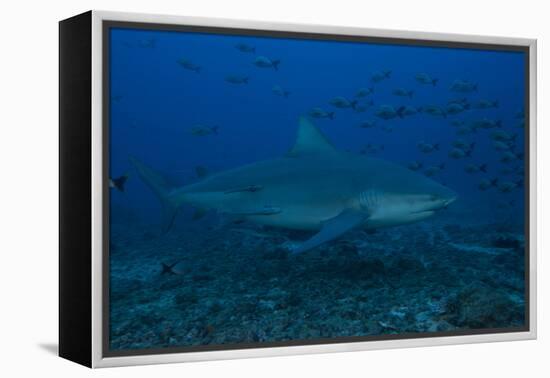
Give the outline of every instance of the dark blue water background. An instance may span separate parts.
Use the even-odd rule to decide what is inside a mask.
[[[524,107],[524,53],[450,48],[438,48],[346,42],[304,40],[174,32],[157,32],[115,28],[111,33],[111,95],[121,99],[111,102],[111,176],[117,176],[129,170],[128,155],[136,156],[183,184],[193,179],[195,165],[205,166],[214,172],[281,155],[294,143],[298,117],[316,106],[336,113],[334,121],[323,119],[314,121],[338,148],[358,151],[366,143],[383,144],[385,149],[376,156],[403,164],[418,159],[426,167],[444,162],[447,168],[433,178],[459,192],[461,201],[454,206],[488,208],[488,214],[494,213],[496,201],[512,199],[521,212],[523,194],[521,190],[506,194],[478,190],[481,177],[496,178],[501,167],[523,164],[519,162],[505,165],[499,163],[501,154],[493,148],[489,130],[480,130],[474,135],[458,136],[448,121],[455,119],[470,121],[485,118],[502,121],[504,131],[520,134],[514,151],[523,152],[523,129],[519,128],[516,113]],[[424,114],[384,121],[373,115],[378,105],[444,105],[450,100],[464,97],[473,102],[482,99],[499,101],[499,108],[474,110],[445,118]],[[153,212],[157,204],[151,193],[137,180],[129,180],[130,189],[122,196],[115,193],[112,200]],[[369,97],[376,105],[363,113],[331,107],[327,102],[338,95],[351,99],[360,87],[374,87],[375,93]],[[451,142],[458,138],[477,143],[472,158],[456,160],[448,157]],[[456,78],[478,83],[478,91],[466,95],[448,90]],[[258,68],[252,64],[257,54],[281,60],[280,69]],[[190,129],[196,124],[219,127],[219,134],[201,137],[191,136]],[[482,176],[463,172],[467,163],[488,164],[488,173]],[[439,80],[435,87],[417,84],[415,74],[424,72]],[[416,146],[419,141],[441,144],[440,152],[424,154]],[[249,85],[231,85],[223,79],[228,75],[249,76]],[[202,67],[199,74],[182,68],[176,61],[183,57]],[[392,70],[391,78],[378,83],[370,82],[373,71]],[[392,91],[399,87],[415,91],[412,99],[395,96]],[[256,54],[243,53],[234,47],[239,42],[256,47]],[[291,92],[288,98],[277,96],[271,90],[275,84]],[[363,121],[377,119],[377,127],[368,130],[357,126]],[[384,123],[394,130],[388,133],[381,128]]]
[[[524,152],[524,129],[518,126],[525,99],[525,54],[520,52],[240,36],[199,33],[152,31],[114,28],[110,36],[110,177],[130,174],[124,192],[111,189],[111,346],[115,349],[126,349],[304,339],[519,326],[524,322],[524,276],[522,243],[524,216],[524,186],[505,192],[498,187],[479,190],[482,179],[497,179],[500,184],[524,179],[522,170],[506,175],[499,172],[506,167],[523,167],[524,160],[500,163],[502,153],[494,149],[490,130],[482,129],[471,135],[459,136],[451,121],[501,120],[503,131],[518,135],[512,149],[518,155]],[[459,200],[426,222],[434,228],[387,229],[383,234],[354,236],[355,241],[341,241],[298,257],[279,253],[276,239],[248,237],[222,229],[210,230],[216,216],[196,221],[191,220],[192,208],[184,207],[171,234],[160,235],[160,207],[157,199],[133,171],[128,157],[134,156],[158,170],[177,186],[197,182],[196,165],[216,172],[283,155],[293,145],[299,116],[307,114],[314,106],[335,113],[334,119],[312,120],[337,148],[358,152],[368,143],[385,146],[375,156],[404,165],[417,160],[427,167],[444,163],[446,167],[432,178],[459,193]],[[375,117],[379,105],[446,106],[448,101],[465,97],[472,104],[479,100],[499,101],[499,108],[471,110],[444,118],[423,113],[408,117],[385,120]],[[328,101],[339,95],[352,100],[358,88],[374,87],[374,93],[359,102],[373,101],[375,105],[363,113],[333,107]],[[471,157],[453,160],[448,154],[457,138],[476,144]],[[257,54],[282,61],[278,70],[256,67],[253,62]],[[456,79],[477,83],[478,90],[465,94],[449,90]],[[160,263],[182,260],[184,273],[161,275]],[[195,136],[190,132],[195,125],[218,126],[217,135]],[[439,80],[436,86],[419,84],[414,77],[421,72]],[[487,173],[468,174],[463,168],[468,164],[487,164]],[[427,154],[418,150],[418,142],[439,143],[440,150]],[[233,85],[223,79],[229,75],[249,76],[249,84]],[[375,84],[371,80],[374,71],[392,70],[390,78]],[[176,62],[183,58],[201,67],[200,74],[184,68]],[[413,98],[398,97],[391,93],[399,87],[414,91]],[[241,42],[257,48],[254,54],[242,52],[234,47]],[[271,92],[275,84],[291,92],[287,99]],[[376,119],[375,128],[359,128],[360,123]],[[353,247],[359,238],[367,245]]]

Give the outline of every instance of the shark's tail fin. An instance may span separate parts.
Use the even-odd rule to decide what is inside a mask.
[[[175,199],[170,196],[173,188],[168,184],[166,180],[162,175],[133,157],[129,159],[136,169],[139,176],[142,180],[154,193],[160,201],[162,206],[162,231],[165,233],[169,231],[173,224],[179,206]]]

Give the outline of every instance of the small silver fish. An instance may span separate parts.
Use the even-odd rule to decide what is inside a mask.
[[[392,119],[398,117],[402,118],[402,114],[397,112],[397,111],[393,106],[387,105],[383,105],[379,106],[375,113],[376,116],[382,119],[387,120]]]
[[[374,91],[375,90],[371,87],[369,88],[361,88],[355,93],[355,97],[358,98],[363,98],[373,93]]]
[[[445,111],[441,107],[437,105],[430,104],[428,105],[423,106],[419,109],[424,113],[425,113],[429,114],[433,116],[441,116],[446,117],[447,115]]]
[[[482,179],[478,185],[478,188],[483,191],[484,191],[492,187],[496,187],[498,183],[498,179],[497,178],[489,180],[490,179]]]
[[[410,90],[406,90],[406,89],[401,87],[393,90],[392,93],[393,95],[401,97],[405,97],[412,98],[414,94],[414,91]]]
[[[434,86],[436,85],[439,80],[433,78],[429,75],[425,73],[420,73],[416,74],[415,78],[418,83],[426,85],[428,84]]]
[[[201,69],[201,66],[195,64],[189,60],[184,58],[177,60],[177,62],[178,64],[185,69],[188,70],[192,71],[196,73],[200,73]]]
[[[438,151],[439,149],[439,143],[433,144],[423,142],[419,142],[417,145],[417,147],[421,152],[426,153],[430,153],[434,151]]]
[[[258,67],[261,68],[273,68],[274,70],[278,70],[278,67],[281,62],[280,60],[270,59],[264,56],[259,56],[254,60],[253,64]]]
[[[190,131],[192,135],[197,136],[205,136],[213,134],[218,134],[219,127],[217,126],[212,126],[196,125],[192,127]]]
[[[237,85],[244,84],[248,84],[249,80],[249,77],[245,76],[231,75],[229,75],[225,77],[225,81],[231,84],[235,84]]]
[[[419,169],[423,167],[423,163],[419,161],[412,161],[414,162],[410,162],[407,166],[410,170],[414,171],[418,171]]]
[[[284,90],[281,86],[277,85],[276,85],[272,87],[272,92],[276,95],[287,98],[290,94],[290,92],[286,90]]]
[[[521,188],[523,185],[523,180],[521,179],[514,182],[506,181],[508,182],[502,182],[498,183],[497,187],[500,192],[507,193],[512,191],[513,190]]]
[[[386,79],[389,79],[391,75],[392,71],[390,70],[381,70],[383,71],[378,71],[374,72],[371,76],[371,81],[375,83],[378,83]]]
[[[344,97],[340,96],[337,96],[329,101],[330,104],[335,107],[340,108],[355,108],[358,102],[359,101],[355,100],[350,101]]]
[[[424,172],[426,176],[431,177],[440,172],[445,168],[445,164],[443,163],[441,163],[441,164],[428,167]]]
[[[483,172],[486,173],[487,171],[487,165],[485,164],[469,164],[464,168],[465,172],[472,174],[475,173]]]
[[[310,110],[308,114],[309,114],[310,117],[315,118],[327,118],[331,120],[335,119],[334,118],[334,112],[327,112],[322,109],[323,108],[315,107]]]
[[[248,45],[244,43],[239,43],[235,45],[235,47],[236,49],[244,53],[255,53],[256,49],[254,46]]]
[[[463,80],[457,79],[452,84],[450,88],[451,91],[462,93],[470,93],[478,90],[478,86],[477,84],[467,80]]]
[[[497,108],[499,107],[499,103],[498,100],[491,101],[487,100],[479,100],[473,104],[473,108],[478,109],[484,109]]]
[[[374,128],[377,124],[376,120],[368,120],[361,122],[359,125],[359,127],[364,128]]]

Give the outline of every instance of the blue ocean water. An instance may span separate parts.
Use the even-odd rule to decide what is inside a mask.
[[[110,178],[128,175],[123,187],[111,189],[110,320],[110,346],[114,350],[212,346],[389,335],[512,328],[525,326],[524,265],[524,148],[525,56],[523,52],[244,36],[115,28],[110,33]],[[197,220],[192,207],[182,206],[169,232],[162,232],[160,204],[154,193],[140,179],[130,161],[131,156],[153,168],[174,188],[200,181],[197,166],[214,173],[281,156],[295,143],[299,116],[308,116],[336,148],[390,161],[428,176],[456,192],[459,198],[446,209],[419,223],[370,231],[355,230],[298,256],[281,247],[290,241],[307,239],[311,233],[234,222],[212,212]],[[266,57],[268,68],[253,64],[258,57]],[[346,99],[340,107],[333,105],[337,96]],[[372,93],[358,95],[360,88]]]

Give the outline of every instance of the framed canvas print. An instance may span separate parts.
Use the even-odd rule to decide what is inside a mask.
[[[97,367],[527,339],[536,338],[535,190],[536,42],[528,39],[456,35],[91,11],[60,22],[60,355],[87,366]]]

